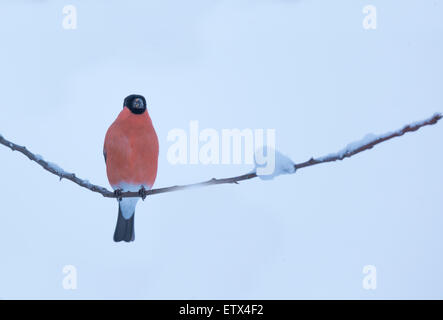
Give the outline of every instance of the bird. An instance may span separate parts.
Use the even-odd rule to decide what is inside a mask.
[[[138,191],[143,200],[146,195],[146,190],[151,190],[157,175],[159,148],[158,138],[147,109],[146,99],[142,95],[132,94],[124,99],[122,111],[108,129],[105,136],[103,152],[108,180],[116,195],[118,203],[118,216],[113,239],[116,243],[121,241],[130,242],[135,240],[134,222],[136,205],[140,197],[130,198],[122,198],[121,193],[127,191]]]

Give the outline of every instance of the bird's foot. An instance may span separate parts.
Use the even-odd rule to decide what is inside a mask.
[[[138,192],[143,201],[144,201],[147,195],[147,190],[143,187],[145,186],[141,186],[140,190]]]
[[[114,194],[116,197],[118,201],[122,201],[122,189],[116,189],[114,192]]]

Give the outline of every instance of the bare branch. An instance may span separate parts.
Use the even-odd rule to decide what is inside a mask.
[[[431,117],[425,120],[413,123],[406,125],[402,128],[396,131],[383,134],[363,144],[356,148],[348,150],[342,150],[346,152],[338,152],[338,153],[322,157],[318,159],[311,159],[305,162],[295,165],[296,169],[298,169],[322,163],[331,162],[348,158],[356,154],[366,150],[372,149],[376,145],[396,137],[399,137],[403,135],[408,132],[412,132],[416,131],[422,127],[435,124],[443,117],[441,113],[436,113]]]
[[[23,154],[31,160],[37,163],[46,170],[58,176],[62,180],[63,178],[70,180],[75,183],[94,192],[101,193],[104,197],[109,196],[113,197],[114,193],[101,186],[94,185],[85,180],[79,178],[73,173],[68,172],[62,169],[57,165],[53,163],[45,161],[42,157],[29,151],[26,147],[18,145],[5,139],[1,134],[0,137],[0,144],[2,144],[9,148],[13,151],[17,151]]]
[[[387,133],[376,137],[372,136],[355,143],[336,153],[315,159],[314,157],[309,160],[295,165],[296,170],[314,165],[341,160],[351,157],[363,151],[371,149],[376,145],[396,137],[400,137],[406,133],[416,131],[422,127],[435,124],[442,118],[442,114],[438,113],[425,120],[409,124],[396,131]],[[53,163],[45,161],[42,157],[33,153],[24,147],[11,142],[0,135],[0,143],[14,151],[18,151],[37,163],[46,170],[56,175],[61,179],[67,179],[77,184],[94,192],[99,193],[108,198],[125,197],[141,197],[140,192],[123,192],[117,196],[115,193],[103,187],[93,184],[86,180],[80,179],[73,173],[68,172]],[[252,179],[258,177],[254,171],[243,175],[227,178],[218,179],[214,178],[203,182],[191,184],[174,186],[147,190],[145,194],[150,195],[158,194],[206,186],[222,184],[236,184],[241,181]]]

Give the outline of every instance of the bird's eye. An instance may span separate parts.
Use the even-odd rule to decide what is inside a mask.
[[[142,109],[144,107],[144,103],[143,102],[140,98],[135,98],[137,99],[134,99],[133,103],[133,107],[138,109]]]

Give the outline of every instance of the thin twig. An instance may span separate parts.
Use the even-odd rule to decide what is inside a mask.
[[[407,125],[396,131],[381,135],[361,144],[354,148],[345,149],[337,153],[315,159],[313,158],[307,161],[294,165],[296,170],[314,165],[341,160],[351,157],[363,151],[371,149],[376,145],[396,137],[399,137],[408,132],[413,132],[425,126],[436,124],[443,116],[439,113],[435,113],[432,117],[422,121]],[[116,194],[103,187],[89,183],[87,180],[80,179],[73,173],[67,172],[56,165],[46,161],[41,157],[33,153],[24,147],[11,142],[0,135],[0,143],[14,151],[18,151],[26,156],[31,160],[36,162],[46,170],[58,176],[60,180],[64,178],[92,191],[99,193],[108,198],[125,197],[141,197],[140,192],[123,192],[117,196]],[[241,181],[252,179],[258,177],[254,171],[243,175],[227,178],[218,179],[214,178],[203,182],[185,185],[180,185],[149,190],[146,191],[146,195],[151,195],[164,193],[205,186],[224,184],[236,184]]]
[[[74,173],[67,172],[62,169],[56,165],[52,163],[46,161],[40,156],[35,154],[28,150],[25,146],[21,146],[9,141],[0,134],[0,143],[8,147],[13,151],[17,151],[23,154],[31,160],[37,163],[46,170],[58,176],[60,180],[67,179],[77,184],[94,192],[100,193],[104,196],[114,196],[114,193],[110,191],[103,187],[96,185],[90,183],[86,180],[78,178]]]

